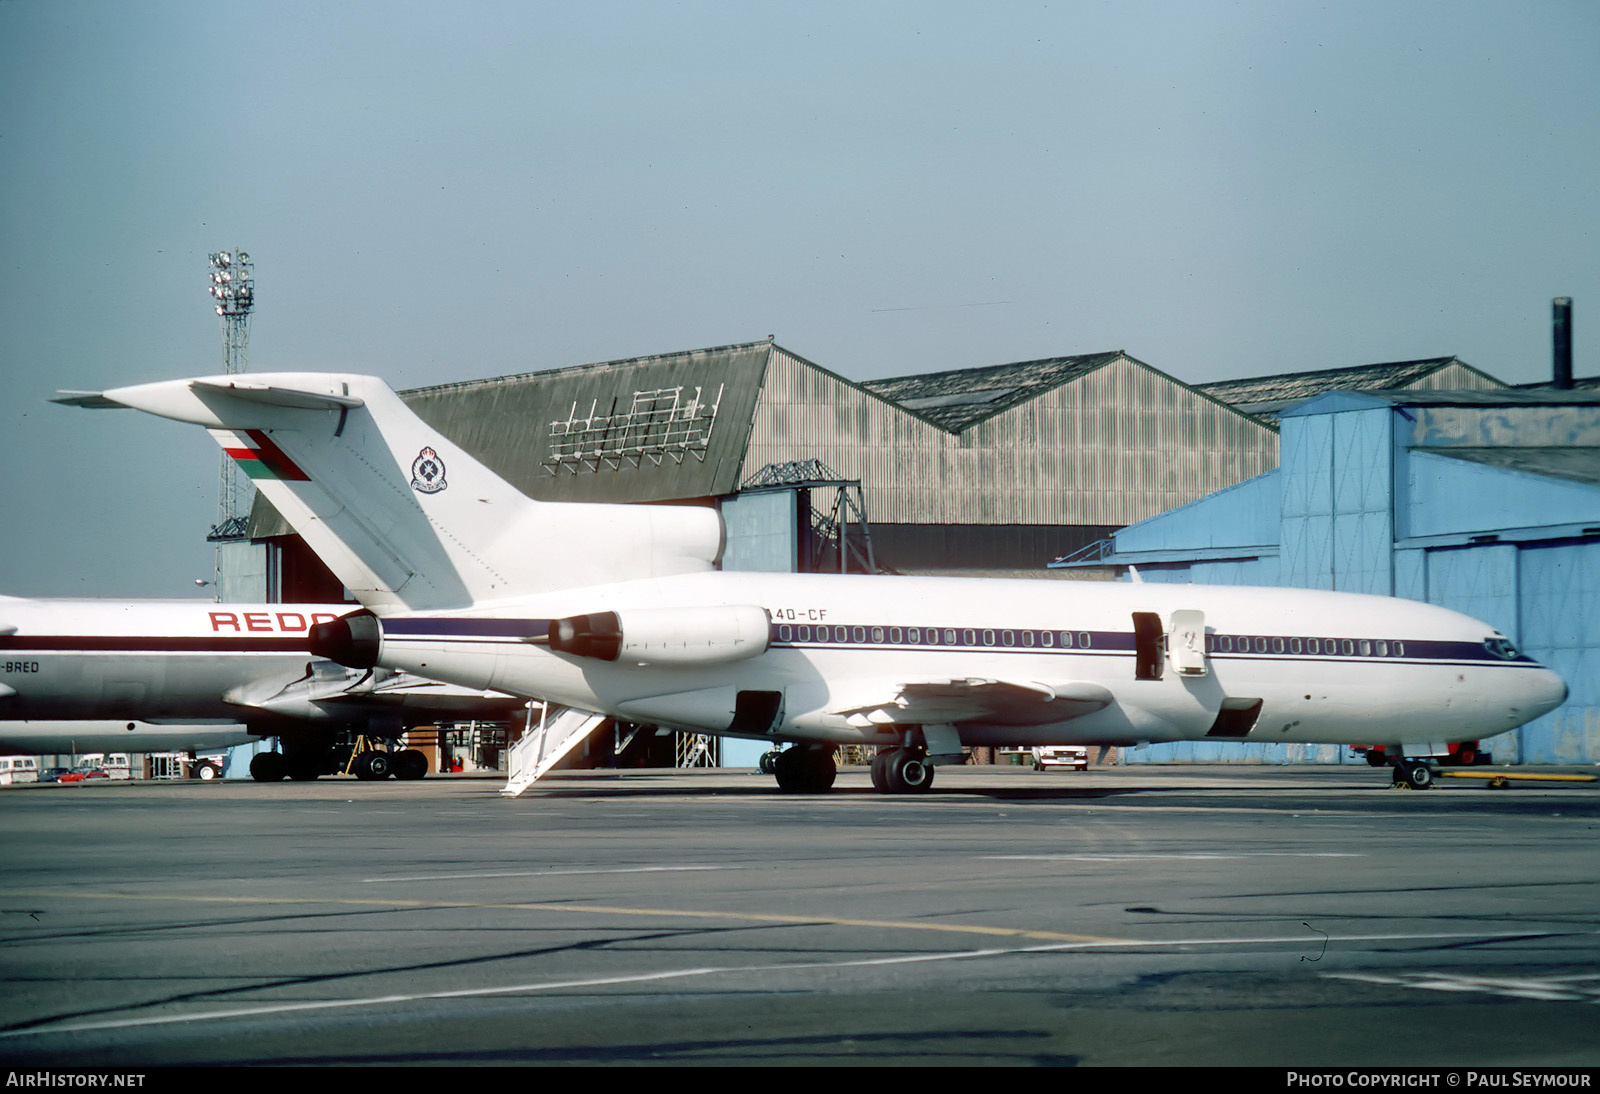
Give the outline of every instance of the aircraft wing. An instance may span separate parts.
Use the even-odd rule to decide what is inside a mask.
[[[444,716],[456,714],[485,716],[485,707],[494,706],[510,709],[522,707],[522,701],[502,693],[478,690],[438,682],[391,670],[352,670],[326,662],[313,662],[308,673],[291,677],[264,678],[231,690],[223,697],[229,704],[277,716],[314,721],[342,718],[341,707],[399,714],[403,711]]]
[[[929,724],[969,722],[1008,725],[1039,725],[1064,721],[1100,710],[1115,700],[1110,690],[1099,684],[1077,682],[1049,685],[1034,681],[1017,681],[981,678],[933,678],[890,685],[881,696],[851,701],[829,712],[844,716],[853,724],[863,726],[875,724]]]

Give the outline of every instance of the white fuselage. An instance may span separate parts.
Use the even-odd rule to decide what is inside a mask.
[[[719,733],[826,742],[890,743],[902,728],[892,702],[903,685],[923,681],[1005,681],[1068,692],[1071,685],[1101,685],[1115,700],[1089,713],[1043,708],[1027,717],[952,719],[964,744],[1137,743],[1214,737],[1274,742],[1395,743],[1477,739],[1511,729],[1559,705],[1567,691],[1557,676],[1502,644],[1491,649],[1492,629],[1459,613],[1414,601],[1311,590],[1057,581],[709,573],[555,592],[456,612],[386,614],[379,663],[474,687],[490,687],[629,718]],[[539,643],[551,620],[583,613],[759,604],[771,618],[766,651],[726,663],[654,665],[557,653]],[[1202,668],[1181,675],[1162,638],[1159,679],[1137,679],[1134,613],[1155,613],[1164,629],[1179,611],[1204,613]],[[740,692],[781,693],[781,718],[763,732],[735,724]]]
[[[230,604],[178,600],[26,599],[0,596],[0,753],[205,751],[314,727],[330,732],[344,725],[388,736],[407,725],[513,716],[521,704],[512,697],[391,672],[360,673],[322,662],[310,652],[309,629],[351,610],[344,604]]]
[[[0,682],[10,690],[0,698],[0,718],[230,718],[240,712],[223,698],[228,691],[251,679],[304,669],[310,658],[307,636],[311,625],[349,611],[349,605],[228,605],[202,601],[37,600],[0,598],[0,643]]]
[[[253,681],[302,676],[310,659],[307,636],[310,625],[349,610],[347,605],[219,604],[207,601],[128,601],[85,599],[28,599],[0,597],[0,752],[41,754],[114,750],[128,752],[220,749],[252,740],[247,711],[226,696]]]

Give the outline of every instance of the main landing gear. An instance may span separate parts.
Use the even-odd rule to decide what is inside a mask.
[[[880,750],[872,763],[871,776],[873,786],[881,793],[901,794],[910,793],[924,793],[931,789],[935,768],[928,760],[925,750],[918,748],[889,748]]]
[[[816,747],[796,745],[774,755],[771,761],[771,768],[781,790],[791,793],[815,793],[828,790],[834,783],[837,772],[832,746]]]
[[[330,771],[326,770],[326,764],[319,762],[316,757],[301,753],[264,752],[252,757],[249,768],[252,779],[261,782],[278,782],[286,777],[298,781],[311,781]]]
[[[761,771],[775,775],[780,789],[789,793],[817,793],[830,789],[836,779],[837,770],[831,746],[795,745],[783,751],[764,753],[759,762]],[[926,793],[932,786],[935,769],[923,747],[894,747],[881,749],[871,765],[872,785],[881,793],[896,794]]]
[[[425,753],[412,749],[390,752],[374,749],[367,749],[354,754],[349,769],[358,779],[369,781],[383,780],[391,776],[403,780],[422,779],[427,773],[427,759]]]
[[[249,771],[255,781],[276,782],[286,778],[298,781],[310,781],[326,774],[349,773],[364,781],[377,781],[393,777],[404,780],[422,779],[427,773],[428,763],[425,753],[412,749],[390,752],[379,749],[362,749],[351,754],[346,750],[340,758],[332,758],[327,749],[302,746],[285,748],[284,752],[263,752],[252,757]]]

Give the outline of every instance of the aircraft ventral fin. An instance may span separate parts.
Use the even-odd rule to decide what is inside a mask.
[[[856,703],[830,711],[857,725],[962,723],[969,722],[1020,725],[1049,724],[1083,716],[1109,705],[1115,699],[1107,687],[1090,683],[1045,684],[1031,681],[1014,681],[980,678],[946,678],[904,682],[895,686],[894,694],[877,700]]]

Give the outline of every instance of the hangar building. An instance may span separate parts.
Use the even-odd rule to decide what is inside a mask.
[[[420,416],[535,499],[721,505],[729,530],[728,569],[838,570],[841,539],[850,569],[866,568],[857,541],[867,518],[875,567],[894,572],[1049,576],[1042,564],[1126,525],[1261,473],[1277,463],[1278,434],[1268,425],[1120,351],[854,383],[770,342],[757,342],[420,388],[401,394]],[[250,523],[250,539],[270,545],[264,574],[268,599],[314,601],[337,593],[338,585],[259,498]],[[829,520],[843,488],[863,511]]]
[[[1486,745],[1501,763],[1600,763],[1600,391],[1542,389],[1481,391],[1330,391],[1281,411],[1282,461],[1280,468],[1119,531],[1089,557],[1052,565],[1136,565],[1144,580],[1335,589],[1407,597],[1451,607],[1491,624],[1567,681],[1571,697],[1560,709]],[[1336,747],[1192,743],[1123,751],[1122,762],[1339,760]]]

